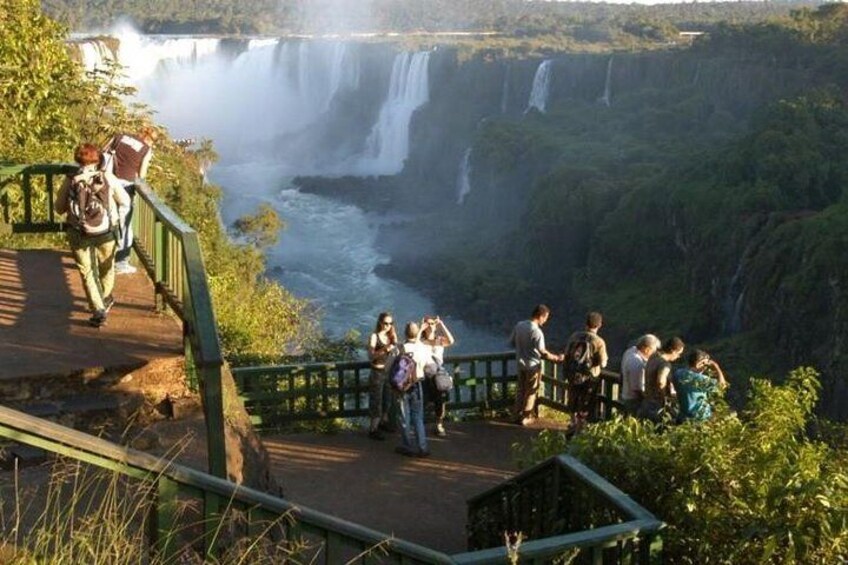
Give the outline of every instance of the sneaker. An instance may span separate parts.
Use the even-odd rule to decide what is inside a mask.
[[[129,274],[133,274],[137,272],[137,269],[128,262],[130,261],[120,261],[115,264],[115,271],[116,275]]]
[[[386,439],[384,435],[378,430],[371,430],[368,434],[369,439],[375,440],[378,441],[383,441]]]
[[[425,458],[430,456],[431,452],[428,450],[419,450],[413,453],[414,456],[420,458]]]
[[[389,433],[393,433],[396,431],[396,427],[394,425],[390,424],[387,422],[380,422],[378,425],[378,430]]]
[[[436,427],[436,435],[440,437],[444,437],[446,436],[446,432],[443,424],[442,423],[438,423]]]
[[[103,300],[105,313],[108,313],[113,307],[115,303],[115,302],[114,298],[110,295]]]
[[[416,455],[416,452],[413,451],[403,446],[399,446],[395,448],[395,453],[396,453],[409,457]]]
[[[523,418],[520,423],[521,426],[528,426],[532,425],[535,421],[535,420],[532,416],[528,416],[524,418]]]
[[[106,324],[106,310],[97,310],[89,320],[90,325],[97,328],[101,327]]]

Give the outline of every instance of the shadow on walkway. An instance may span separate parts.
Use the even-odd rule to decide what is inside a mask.
[[[168,316],[154,313],[153,284],[143,273],[117,277],[115,292],[116,304],[105,327],[99,329],[90,327],[87,322],[90,315],[79,275],[70,253],[50,250],[31,250],[21,251],[0,249],[0,380],[51,375],[64,375],[92,368],[138,367],[155,358],[177,357],[182,354],[182,331],[177,321]]]

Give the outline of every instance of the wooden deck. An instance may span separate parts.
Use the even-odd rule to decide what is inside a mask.
[[[537,435],[541,428],[529,429],[493,420],[448,424],[447,438],[428,437],[432,455],[423,459],[405,457],[393,451],[399,443],[399,436],[390,435],[382,442],[370,440],[364,431],[346,431],[333,434],[301,434],[264,437],[263,441],[271,456],[273,473],[284,487],[287,499],[326,513],[447,553],[466,552],[466,500],[502,482],[517,473],[510,446],[516,442],[526,442]]]
[[[117,277],[115,291],[116,305],[110,313],[107,325],[99,329],[90,327],[86,322],[90,316],[78,272],[69,253],[49,250],[34,250],[20,251],[0,249],[0,381],[28,377],[64,375],[92,368],[136,368],[156,358],[178,357],[182,355],[182,329],[175,319],[154,312],[154,295],[152,283],[142,272]]]

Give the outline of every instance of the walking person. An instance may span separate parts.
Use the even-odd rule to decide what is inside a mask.
[[[157,131],[152,126],[145,126],[135,135],[124,133],[115,135],[104,148],[104,169],[115,175],[129,197],[129,204],[122,212],[123,220],[120,231],[120,237],[116,259],[116,274],[131,274],[137,271],[129,262],[132,249],[133,238],[132,221],[136,184],[139,180],[145,178],[153,155],[153,147],[158,137]]]
[[[400,355],[409,356],[415,362],[415,377],[413,385],[403,392],[395,392],[399,404],[398,420],[402,444],[396,448],[396,452],[406,456],[425,457],[430,455],[424,426],[423,411],[424,410],[422,381],[424,377],[424,367],[431,358],[430,347],[420,342],[420,326],[414,322],[409,322],[405,329],[405,336],[406,340],[400,347]]]
[[[111,173],[100,170],[101,153],[95,145],[84,142],[75,149],[74,159],[80,167],[74,174],[67,176],[57,195],[54,208],[58,214],[67,214],[67,238],[82,280],[89,307],[93,313],[88,324],[98,328],[105,325],[107,314],[114,304],[113,292],[115,272],[116,229],[120,222],[118,207],[129,206],[129,197]]]
[[[391,312],[381,312],[378,317],[374,332],[370,335],[368,345],[368,354],[370,362],[369,389],[369,413],[370,417],[369,438],[376,440],[385,440],[382,432],[391,430],[388,419],[391,411],[392,396],[387,384],[387,372],[390,359],[397,350],[398,340]]]
[[[515,348],[518,374],[518,387],[515,403],[513,407],[513,420],[523,426],[530,425],[535,419],[537,415],[536,399],[541,381],[542,359],[555,362],[562,361],[563,356],[550,353],[546,348],[544,335],[541,329],[550,317],[550,310],[545,304],[539,304],[534,309],[530,319],[519,322],[515,326],[509,339],[511,345]]]
[[[444,350],[455,344],[455,339],[443,321],[437,316],[425,316],[422,321],[420,342],[426,346],[430,347],[431,360],[425,366],[424,397],[426,403],[433,402],[436,421],[436,436],[445,437],[446,433],[444,422],[449,392],[439,390],[436,377],[439,371],[443,371],[444,357]]]
[[[585,425],[590,415],[594,410],[599,383],[600,372],[608,364],[608,356],[605,341],[597,334],[603,323],[603,316],[598,312],[589,312],[586,317],[585,328],[572,334],[569,339],[566,347],[565,364],[563,372],[568,382],[568,395],[573,417],[572,432],[579,432]]]

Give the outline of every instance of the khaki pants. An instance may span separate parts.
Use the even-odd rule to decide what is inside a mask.
[[[114,264],[116,244],[114,236],[102,237],[92,241],[80,236],[77,232],[70,230],[67,235],[75,261],[81,277],[90,308],[95,311],[104,310],[104,298],[111,295],[114,287],[115,270]]]
[[[514,418],[525,418],[531,416],[535,416],[536,410],[536,399],[539,389],[541,381],[541,366],[537,366],[532,368],[518,368],[518,386],[515,403],[513,410]]]

